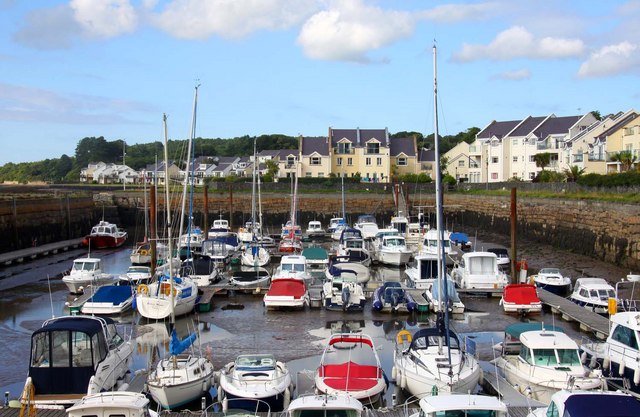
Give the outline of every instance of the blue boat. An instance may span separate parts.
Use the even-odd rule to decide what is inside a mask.
[[[386,282],[377,288],[372,295],[372,309],[376,311],[411,312],[416,311],[417,305],[412,296],[403,288],[399,282]]]
[[[106,285],[99,288],[82,306],[80,311],[84,314],[111,315],[123,313],[132,308],[132,305],[135,298],[135,287],[130,285]]]

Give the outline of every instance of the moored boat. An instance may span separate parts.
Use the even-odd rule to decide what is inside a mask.
[[[376,289],[372,295],[372,309],[376,311],[393,312],[406,312],[410,313],[417,310],[417,304],[409,292],[398,282],[391,281],[389,282],[385,282]]]
[[[542,303],[536,292],[536,287],[531,284],[510,284],[505,287],[500,303],[506,313],[516,313],[521,315],[525,315],[533,313],[540,313],[542,310]]]
[[[308,291],[304,280],[293,278],[279,278],[273,280],[269,289],[263,299],[264,304],[267,309],[300,309],[309,305],[310,299]]]
[[[103,220],[101,220],[97,225],[93,226],[90,233],[84,238],[82,242],[84,246],[88,246],[93,249],[112,248],[118,247],[124,244],[128,236],[127,232],[125,230],[119,229],[117,225]]]
[[[85,395],[113,389],[124,384],[132,362],[133,348],[130,341],[126,341],[118,334],[115,324],[112,319],[92,316],[64,316],[46,320],[40,329],[34,331],[31,337],[31,352],[27,379],[20,400],[23,405],[39,407],[60,407],[69,406],[80,400]]]
[[[69,273],[63,276],[62,280],[72,294],[77,294],[81,293],[90,285],[94,287],[115,282],[115,277],[109,274],[104,273],[101,258],[87,257],[79,258],[74,260]]]
[[[530,280],[535,286],[546,290],[557,295],[565,297],[571,292],[572,284],[571,279],[562,275],[562,274],[558,268],[541,268],[537,274],[530,277]]]

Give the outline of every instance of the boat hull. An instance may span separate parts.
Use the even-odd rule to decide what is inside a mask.
[[[187,373],[185,369],[178,370],[175,375],[170,370],[172,358],[161,361],[158,365],[158,368],[167,370],[150,375],[147,381],[147,386],[150,394],[157,403],[164,409],[173,409],[198,399],[211,388],[213,375],[214,371],[213,366],[209,361],[203,358],[194,359],[190,358],[185,359],[187,362],[196,361],[198,368],[203,369],[198,378],[189,380],[185,375]]]

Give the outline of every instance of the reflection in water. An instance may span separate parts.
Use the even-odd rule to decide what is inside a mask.
[[[325,328],[327,329],[331,329],[331,334],[344,333],[356,333],[360,332],[364,329],[365,325],[365,320],[334,320],[330,321],[327,321]]]

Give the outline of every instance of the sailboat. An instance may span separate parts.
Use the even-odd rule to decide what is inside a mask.
[[[257,171],[258,160],[257,155],[256,139],[254,139],[254,157],[253,170],[252,193],[252,208],[250,228],[251,236],[251,241],[249,245],[245,247],[241,257],[241,263],[246,266],[263,267],[269,263],[271,257],[267,249],[263,247],[259,239],[262,235],[261,230],[261,223],[256,221],[256,201]],[[260,222],[262,217],[260,213]]]
[[[169,268],[169,287],[171,322],[173,327],[169,346],[170,356],[159,361],[156,367],[148,374],[147,385],[150,394],[159,405],[166,409],[172,409],[190,402],[199,398],[211,388],[214,367],[211,361],[200,354],[183,354],[186,350],[190,348],[197,338],[197,332],[193,333],[183,340],[178,339],[175,327],[174,292],[174,287],[177,282],[172,275],[172,268]],[[198,85],[195,89],[192,131],[188,154],[190,154],[191,143],[195,133],[195,120]],[[197,293],[197,285],[189,279],[182,278],[182,283],[190,282],[194,293],[194,304]],[[167,149],[166,120],[166,114],[164,118],[165,136],[165,148],[164,152],[165,162],[168,160]],[[168,232],[169,252],[172,253],[171,227],[169,225]],[[169,210],[167,207],[167,224],[171,225]],[[165,198],[169,203],[168,186],[165,191]]]
[[[467,344],[462,344],[457,334],[449,327],[448,320],[449,312],[446,308],[438,312],[436,326],[419,330],[413,335],[405,330],[400,331],[396,338],[396,347],[394,353],[394,365],[392,369],[392,377],[398,386],[419,398],[440,393],[466,393],[475,391],[482,372],[477,359],[467,351]],[[438,244],[437,280],[442,283],[445,306],[448,300],[443,241],[444,234],[442,206],[442,185],[438,139],[437,96],[436,57],[436,48],[434,44],[434,123],[436,186],[436,210],[437,230],[439,235]],[[437,295],[440,304],[441,291]]]
[[[283,227],[281,235],[281,240],[279,246],[279,251],[289,253],[299,253],[303,250],[302,240],[302,231],[300,227],[296,222],[297,198],[297,192],[298,176],[296,175],[292,182],[291,207],[291,218]]]

